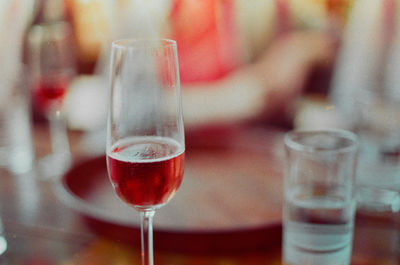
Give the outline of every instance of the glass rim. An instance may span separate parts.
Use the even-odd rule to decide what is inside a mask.
[[[139,49],[143,48],[148,49],[150,48],[161,47],[176,46],[176,41],[171,39],[163,38],[126,38],[124,39],[118,39],[113,41],[112,44],[112,48],[125,49]],[[138,46],[135,44],[149,44],[146,46]]]
[[[284,140],[285,145],[291,149],[298,151],[303,151],[311,153],[344,153],[349,152],[356,151],[358,147],[358,138],[356,134],[350,131],[341,129],[325,129],[323,130],[295,130],[285,133]],[[316,134],[321,135],[331,135],[345,139],[350,141],[348,145],[332,148],[321,148],[305,144],[299,142],[294,139],[295,136],[303,135],[307,136],[316,135]]]

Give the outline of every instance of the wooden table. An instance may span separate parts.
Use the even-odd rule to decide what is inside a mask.
[[[88,225],[87,218],[73,208],[61,201],[54,188],[55,181],[45,181],[41,180],[31,172],[20,175],[13,175],[5,169],[1,169],[0,201],[1,217],[8,246],[6,251],[0,258],[1,264],[23,264],[36,265],[59,264],[66,265],[101,264],[140,264],[140,246],[135,243],[129,243],[116,237],[97,231]],[[281,264],[280,259],[281,255],[280,238],[275,235],[271,235],[271,240],[267,239],[256,248],[230,251],[188,251],[183,248],[155,248],[155,262],[160,265],[167,264],[233,264]],[[393,221],[392,217],[379,216],[359,219],[356,224],[355,242],[353,264],[398,264],[399,257],[386,251],[396,243],[393,235],[399,232],[397,225],[389,226]],[[228,130],[229,140],[223,144],[232,144],[232,140],[242,139],[241,143],[252,144],[252,148],[264,148],[266,134],[274,141],[279,141],[280,136],[265,128],[260,130],[242,131],[233,133]],[[45,124],[34,125],[35,149],[39,157],[49,151],[48,134]],[[69,132],[74,158],[78,162],[88,155],[82,150],[81,141],[84,134],[79,132]],[[212,141],[195,141],[198,147],[226,139],[226,131],[208,134]],[[276,170],[275,174],[279,174],[279,164],[266,156],[265,163],[270,163],[271,170]],[[220,152],[221,159],[229,159],[230,152]],[[265,220],[266,223],[276,222],[276,213],[271,213],[271,220]],[[383,244],[381,240],[390,239],[384,249],[375,246]],[[196,137],[188,137],[189,144],[194,146],[193,139],[200,139],[198,134]],[[247,166],[252,168],[252,163],[247,162]],[[236,245],[227,239],[227,244]],[[202,170],[198,167],[196,173]],[[200,153],[192,153],[187,154],[195,155]],[[224,202],[215,201],[216,204]]]

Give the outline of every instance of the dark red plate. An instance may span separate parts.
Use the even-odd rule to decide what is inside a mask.
[[[185,173],[183,182],[176,196],[166,205],[157,211],[154,218],[154,248],[173,250],[199,252],[209,252],[263,250],[267,247],[281,245],[281,196],[282,184],[280,147],[281,134],[262,131],[251,132],[238,132],[231,134],[223,141],[217,141],[212,144],[190,144],[186,151]],[[67,205],[80,212],[92,229],[101,234],[132,243],[140,244],[139,215],[135,210],[122,202],[116,195],[108,179],[105,156],[78,161],[63,177],[58,186],[58,194]]]

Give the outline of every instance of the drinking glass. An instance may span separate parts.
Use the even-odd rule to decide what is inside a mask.
[[[49,121],[50,129],[50,137],[52,148],[52,153],[39,161],[38,168],[42,177],[51,177],[55,174],[60,174],[71,164],[70,149],[63,110],[63,101],[70,83],[76,74],[76,63],[74,59],[73,40],[71,39],[72,31],[68,23],[60,21],[61,22],[47,22],[33,26],[28,35],[28,61],[32,101],[36,109],[46,116]]]
[[[350,264],[355,210],[355,198],[354,185],[357,154],[357,138],[352,132],[338,130],[329,130],[325,131],[294,131],[287,133],[284,139],[286,156],[284,183],[283,223],[283,263],[293,265],[297,264],[320,265],[326,265],[330,264],[345,265]]]
[[[174,195],[177,191],[183,178],[185,145],[181,101],[179,72],[178,67],[176,41],[163,39],[125,39],[112,42],[110,85],[110,100],[107,131],[107,141],[106,148],[108,172],[112,184],[119,198],[140,212],[141,219],[142,265],[153,265],[153,259],[152,219],[156,209],[166,204]]]

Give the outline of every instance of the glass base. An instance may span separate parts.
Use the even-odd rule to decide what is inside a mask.
[[[39,179],[45,179],[43,180],[57,178],[62,176],[70,166],[71,164],[71,157],[69,153],[60,153],[58,154],[51,154],[44,157],[37,161],[36,170],[37,175]]]

